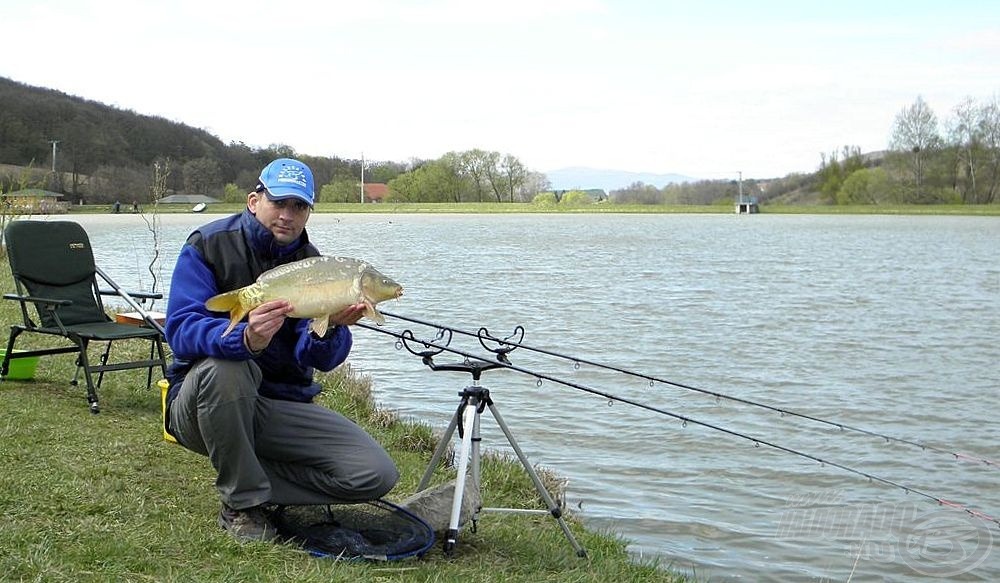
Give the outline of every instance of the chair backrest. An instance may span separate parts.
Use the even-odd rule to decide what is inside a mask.
[[[110,319],[105,312],[97,291],[95,262],[87,233],[80,224],[70,221],[50,221],[16,220],[6,226],[4,233],[10,267],[16,284],[22,293],[45,298],[71,300],[73,305],[59,308],[59,316],[64,325],[69,325],[105,321]],[[55,321],[46,310],[37,310],[42,326],[50,327],[55,325]]]

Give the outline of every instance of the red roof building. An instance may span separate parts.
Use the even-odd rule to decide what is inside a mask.
[[[381,183],[366,183],[364,186],[365,202],[378,203],[383,202],[388,193],[388,189],[387,184]]]

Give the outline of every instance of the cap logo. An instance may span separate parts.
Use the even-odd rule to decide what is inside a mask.
[[[291,183],[299,186],[303,188],[307,188],[307,184],[305,172],[301,167],[290,165],[283,165],[280,170],[275,180],[279,183]]]

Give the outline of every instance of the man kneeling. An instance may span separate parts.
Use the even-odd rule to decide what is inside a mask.
[[[172,276],[165,335],[174,355],[168,371],[167,430],[187,449],[207,456],[217,473],[216,486],[223,504],[217,522],[238,540],[272,540],[277,534],[263,509],[268,505],[348,503],[373,500],[388,494],[399,478],[398,470],[383,448],[366,432],[343,415],[311,402],[321,389],[313,379],[314,368],[328,372],[345,361],[352,347],[350,327],[363,316],[364,305],[352,306],[330,317],[330,327],[322,338],[309,331],[307,320],[288,317],[293,307],[283,299],[260,304],[226,336],[228,317],[205,309],[207,298],[252,284],[261,273],[277,266],[321,254],[309,241],[305,228],[314,203],[314,187],[311,169],[294,159],[277,159],[264,168],[243,212],[206,224],[191,233],[181,251]]]

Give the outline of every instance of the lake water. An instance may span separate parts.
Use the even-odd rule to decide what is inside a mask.
[[[630,541],[630,551],[704,580],[793,581],[951,580],[992,582],[1000,574],[1000,527],[928,500],[922,493],[1000,517],[1000,467],[963,457],[1000,461],[997,415],[1000,374],[1000,219],[985,217],[863,216],[776,216],[764,215],[314,215],[309,233],[323,252],[367,259],[406,287],[405,297],[382,307],[391,312],[474,331],[484,326],[500,337],[523,325],[525,344],[633,370],[650,376],[932,446],[959,457],[679,388],[515,349],[512,364],[660,409],[659,413],[509,370],[485,372],[482,381],[531,462],[568,477],[567,505],[592,528],[615,530]],[[468,374],[431,371],[385,334],[358,328],[351,363],[372,378],[381,404],[440,428],[448,424]],[[137,215],[69,217],[88,228],[99,263],[127,288],[148,290],[151,235]],[[163,215],[162,288],[187,232],[211,216]],[[506,449],[506,442],[490,416],[484,414],[482,434],[486,448]],[[435,330],[391,319],[386,328],[432,340]],[[473,339],[455,336],[452,347],[483,354]],[[826,464],[775,448],[768,443],[817,457]],[[459,360],[443,353],[440,364]],[[694,420],[686,424],[664,411]]]

